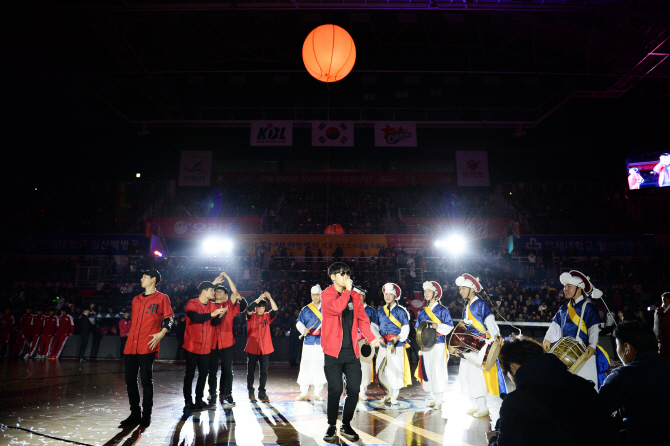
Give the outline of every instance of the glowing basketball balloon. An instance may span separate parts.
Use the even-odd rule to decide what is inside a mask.
[[[327,24],[315,28],[307,37],[303,46],[303,61],[308,72],[319,81],[326,82],[335,82],[341,80],[350,72],[354,65],[356,57],[356,49],[352,38],[347,31],[337,25]]]

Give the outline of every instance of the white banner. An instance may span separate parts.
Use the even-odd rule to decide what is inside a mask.
[[[178,186],[210,186],[212,161],[212,151],[182,151],[180,164]]]
[[[458,186],[490,186],[489,179],[488,157],[486,151],[456,151],[456,166],[457,182]]]
[[[350,147],[354,146],[354,127],[352,121],[337,122],[321,121],[312,121],[312,146],[343,146]]]
[[[374,123],[375,141],[375,146],[380,147],[417,147],[416,122],[402,121],[379,121]]]
[[[252,121],[251,123],[250,146],[292,146],[292,139],[293,121]]]

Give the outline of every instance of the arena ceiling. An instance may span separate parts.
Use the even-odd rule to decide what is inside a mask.
[[[615,100],[635,88],[652,103],[665,105],[669,97],[670,10],[666,1],[583,0],[409,1],[319,1],[283,0],[183,1],[54,1],[42,0],[10,12],[2,32],[3,100],[9,124],[76,120],[92,125],[144,128],[161,127],[244,127],[252,119],[345,119],[363,123],[376,120],[416,120],[423,127],[508,127],[522,129],[538,125],[575,97],[589,97],[596,101]],[[329,87],[307,75],[300,56],[304,39],[314,27],[331,22],[348,30],[357,46],[357,60],[351,75]]]

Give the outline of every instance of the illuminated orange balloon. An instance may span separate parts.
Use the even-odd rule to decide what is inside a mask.
[[[336,25],[328,24],[319,26],[310,32],[303,45],[303,60],[306,68],[310,74],[318,80],[324,82],[335,82],[341,80],[350,72],[354,65],[356,57],[356,49],[352,38],[347,31]]]

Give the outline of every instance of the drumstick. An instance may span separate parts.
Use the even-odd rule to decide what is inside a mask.
[[[303,332],[299,337],[299,339],[303,339],[305,335],[315,327],[320,321],[317,320],[311,327]]]

